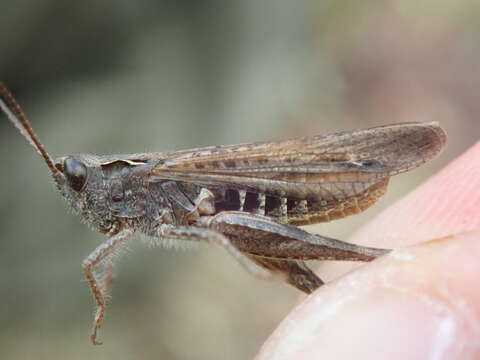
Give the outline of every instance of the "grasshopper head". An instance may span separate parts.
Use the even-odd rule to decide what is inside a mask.
[[[36,150],[45,162],[50,171],[51,175],[55,182],[56,186],[75,212],[81,214],[90,224],[95,217],[93,213],[98,212],[101,207],[101,196],[96,196],[100,199],[92,199],[95,195],[99,193],[99,188],[102,184],[99,180],[99,170],[98,161],[96,157],[92,155],[84,155],[66,156],[58,158],[54,161],[39,140],[21,108],[17,103],[6,86],[0,83],[0,107],[14,125],[27,140]],[[92,205],[97,208],[91,209]]]
[[[85,154],[65,156],[55,159],[54,165],[58,173],[55,180],[57,188],[76,214],[80,214],[84,220],[95,228],[104,228],[103,224],[98,223],[104,219],[109,217],[105,210],[107,209],[106,205],[105,192],[99,160],[97,156]]]

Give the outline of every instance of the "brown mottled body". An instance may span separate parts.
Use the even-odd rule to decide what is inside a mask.
[[[219,191],[214,188],[206,188],[215,194],[215,203],[216,213],[224,211],[240,211],[267,216],[276,220],[282,223],[294,225],[307,225],[322,222],[327,222],[345,217],[362,212],[375,203],[386,191],[389,179],[387,178],[366,188],[359,192],[345,197],[341,200],[326,200],[322,198],[298,198],[286,196],[272,196],[268,195],[263,192],[256,192],[234,189],[227,189],[223,191]]]
[[[97,309],[91,335],[92,342],[98,345],[97,332],[103,321],[110,286],[113,255],[138,231],[159,241],[166,238],[173,239],[211,242],[221,246],[249,272],[264,279],[278,274],[286,282],[307,293],[312,292],[324,282],[304,264],[308,260],[337,260],[370,261],[390,250],[364,247],[307,232],[295,226],[339,219],[365,210],[377,201],[385,192],[391,176],[417,167],[430,160],[443,149],[446,139],[445,132],[435,123],[397,124],[368,129],[273,142],[220,146],[186,150],[169,153],[152,153],[102,156],[84,154],[61,157],[54,161],[42,146],[22,111],[6,87],[0,83],[0,108],[44,159],[60,192],[74,210],[89,224],[108,237],[82,263],[83,272],[96,302]]]

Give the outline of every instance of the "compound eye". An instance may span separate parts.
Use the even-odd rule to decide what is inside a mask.
[[[85,165],[81,162],[72,158],[67,158],[64,162],[63,167],[64,173],[71,188],[76,191],[80,191],[83,187],[86,181],[87,175],[87,169]]]

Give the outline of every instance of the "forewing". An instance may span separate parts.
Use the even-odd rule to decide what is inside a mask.
[[[294,139],[275,142],[221,146],[187,150],[168,154],[151,172],[150,181],[156,181],[168,179],[191,182],[206,186],[225,186],[252,191],[306,198],[310,196],[341,198],[357,194],[374,184],[393,175],[418,167],[438,154],[445,144],[445,132],[435,123],[412,123],[391,125],[362,130]]]

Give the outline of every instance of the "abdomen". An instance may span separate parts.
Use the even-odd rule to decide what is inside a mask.
[[[388,183],[388,178],[374,183],[354,195],[345,194],[345,196],[340,195],[325,197],[320,194],[316,196],[311,194],[308,198],[298,198],[287,196],[275,196],[269,195],[263,192],[254,192],[246,190],[234,189],[209,189],[215,194],[215,210],[217,214],[223,211],[243,211],[255,214],[259,214],[273,218],[280,222],[295,225],[307,225],[322,222],[326,222],[362,212],[372,205],[385,193]]]

